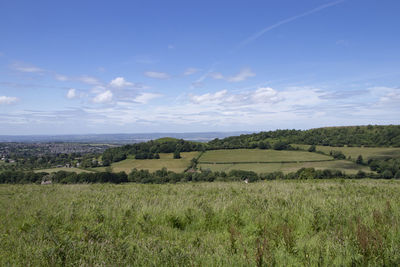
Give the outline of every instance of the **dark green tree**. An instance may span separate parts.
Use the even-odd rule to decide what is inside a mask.
[[[178,150],[176,150],[173,155],[173,158],[176,159],[180,159],[181,158],[180,151]]]
[[[364,163],[362,155],[359,155],[356,160],[356,164],[361,164],[362,165]]]

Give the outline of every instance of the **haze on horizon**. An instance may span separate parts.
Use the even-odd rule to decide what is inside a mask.
[[[398,14],[400,2],[396,0],[379,1],[371,0],[315,0],[195,1],[24,1],[1,1],[0,6],[0,130],[1,135],[170,132],[255,131],[289,128],[306,129],[327,126],[379,124],[399,124],[400,110],[400,18]]]

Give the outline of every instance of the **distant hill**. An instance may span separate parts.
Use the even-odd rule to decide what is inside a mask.
[[[187,140],[190,141],[206,142],[216,138],[225,138],[225,137],[238,135],[251,132],[196,132],[192,133],[151,133],[129,134],[97,134],[75,135],[0,135],[0,142],[24,142],[29,143],[42,142],[40,143],[49,142],[66,142],[89,143],[103,143],[126,144],[137,143],[144,142],[161,138],[168,137]]]

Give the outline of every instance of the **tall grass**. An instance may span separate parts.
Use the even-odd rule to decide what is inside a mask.
[[[197,183],[154,185],[127,184],[123,185],[98,184],[88,185],[0,185],[0,265],[38,266],[117,265],[176,266],[182,265],[207,266],[274,266],[350,266],[381,265],[394,266],[400,264],[400,181],[364,180],[295,181],[272,181],[249,184],[239,183]]]

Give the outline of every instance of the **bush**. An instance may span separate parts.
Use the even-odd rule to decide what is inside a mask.
[[[316,152],[316,146],[315,145],[311,145],[308,150],[310,152]]]
[[[361,166],[364,162],[363,161],[363,157],[360,155],[359,155],[356,160],[356,164],[361,164]]]
[[[278,141],[274,143],[273,148],[275,150],[287,150],[291,148],[289,144],[286,142],[282,141]]]
[[[335,159],[337,159],[341,160],[346,158],[344,154],[340,151],[336,151],[334,150],[335,151],[330,151],[330,155]]]
[[[176,150],[173,155],[173,158],[176,159],[180,159],[181,158],[180,151],[178,150]]]
[[[390,170],[386,170],[382,173],[382,177],[386,179],[390,179],[393,178],[393,174]]]

